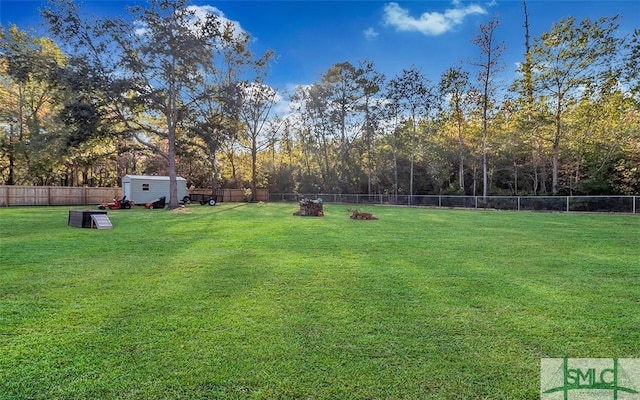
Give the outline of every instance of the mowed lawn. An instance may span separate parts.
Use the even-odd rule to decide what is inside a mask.
[[[566,356],[585,358],[640,357],[640,216],[482,211],[369,206],[360,209],[375,214],[377,221],[350,220],[348,206],[325,204],[325,217],[293,217],[297,204],[221,204],[214,207],[194,205],[180,212],[140,209],[108,211],[113,230],[81,229],[67,226],[68,207],[0,208],[0,399],[539,399],[541,358]]]

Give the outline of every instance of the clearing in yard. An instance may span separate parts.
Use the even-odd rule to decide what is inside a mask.
[[[542,358],[640,358],[640,220],[637,216],[479,211],[384,207],[362,209],[378,218],[370,221],[352,220],[347,206],[324,204],[324,217],[295,217],[297,204],[224,204],[213,207],[193,205],[180,213],[136,208],[107,212],[114,228],[105,231],[67,226],[68,207],[0,208],[0,399],[290,399],[535,399],[540,397],[540,363]]]

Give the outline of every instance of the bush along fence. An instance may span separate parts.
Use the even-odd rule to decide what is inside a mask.
[[[93,206],[122,196],[122,188],[118,187],[113,188],[99,187],[69,187],[47,186],[14,186],[0,185],[0,207],[17,206],[62,206],[67,205],[80,206]],[[245,189],[220,189],[217,194],[218,201],[229,202],[240,202],[247,201],[247,194]],[[256,196],[258,201],[269,201],[269,194],[267,189],[258,189]],[[187,194],[211,194],[211,189],[189,189]]]
[[[375,195],[353,194],[331,194],[321,193],[315,194],[273,193],[269,195],[269,200],[273,202],[283,201],[288,202],[297,202],[301,198],[322,198],[324,203],[338,203],[364,205],[397,205],[431,207],[485,209],[528,211],[586,212],[600,212],[640,214],[640,196],[500,196],[458,196],[436,195]]]

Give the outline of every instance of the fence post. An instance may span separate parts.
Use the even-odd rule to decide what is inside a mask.
[[[636,214],[636,196],[633,196],[633,214]]]
[[[518,196],[517,199],[517,210],[520,211],[520,196]]]
[[[569,212],[569,197],[571,196],[566,196],[566,212]]]

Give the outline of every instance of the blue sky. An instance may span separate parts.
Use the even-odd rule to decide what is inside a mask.
[[[272,48],[278,57],[272,66],[268,83],[280,90],[314,82],[333,64],[345,61],[355,64],[364,59],[372,61],[376,69],[390,78],[400,74],[403,68],[416,67],[435,83],[447,68],[479,57],[479,51],[471,42],[477,34],[479,24],[488,22],[495,15],[500,21],[496,41],[505,42],[506,48],[503,58],[505,66],[503,82],[509,84],[515,73],[516,63],[522,60],[524,38],[522,1],[518,0],[508,1],[370,1],[359,0],[341,1],[260,1],[243,0],[229,1],[195,0],[192,4],[205,7],[236,23],[253,37],[252,49],[258,54]],[[531,36],[536,37],[549,30],[553,23],[569,16],[595,19],[602,16],[621,15],[619,35],[628,34],[640,26],[640,0],[611,1],[574,1],[528,0],[527,4]],[[45,34],[37,11],[46,1],[32,0],[0,0],[0,19],[3,25],[14,23],[22,29],[34,29],[39,33]],[[103,16],[121,14],[134,1],[124,0],[106,1],[84,0],[83,10],[90,14]]]

